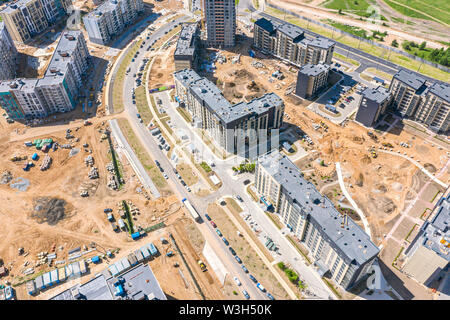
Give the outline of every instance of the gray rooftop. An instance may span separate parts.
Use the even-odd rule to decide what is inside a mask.
[[[317,47],[324,49],[328,49],[334,45],[335,45],[335,42],[326,38],[320,37],[317,37],[313,38],[306,38],[301,41],[301,43],[305,44],[305,45]]]
[[[382,103],[389,98],[390,94],[389,90],[381,86],[380,86],[376,88],[371,88],[367,87],[362,93],[363,96],[368,99],[378,103],[380,104]]]
[[[179,71],[178,71],[173,74],[175,78],[179,81],[186,87],[190,87],[191,83],[201,79],[202,77],[197,74],[194,70],[190,69],[184,69]]]
[[[277,30],[281,32],[287,36],[293,39],[298,41],[304,38],[304,32],[301,28],[294,25],[285,23],[286,24],[282,24],[277,27]]]
[[[426,247],[441,256],[448,261],[450,261],[450,194],[445,198],[441,198],[437,205],[436,209],[436,214],[430,223],[425,223],[422,228],[423,232],[421,243]]]
[[[72,293],[72,289],[77,289],[84,299],[89,300],[109,300],[124,299],[135,300],[143,298],[152,299],[165,300],[167,299],[152,271],[148,265],[140,264],[119,276],[124,279],[123,287],[127,294],[121,298],[114,296],[115,290],[114,283],[116,283],[118,279],[105,272],[100,273],[94,278],[83,284],[74,286],[66,290],[51,298],[51,300],[76,300]]]
[[[272,176],[282,187],[287,195],[292,199],[294,204],[319,225],[332,243],[341,251],[345,254],[350,261],[355,261],[360,265],[378,254],[379,250],[366,234],[352,219],[348,218],[348,225],[341,228],[342,217],[327,197],[321,195],[317,190],[314,185],[303,178],[298,167],[293,163],[284,155],[280,154],[278,150],[275,150],[260,157],[258,161]]]
[[[174,51],[175,56],[180,55],[193,55],[195,50],[195,46],[194,45],[195,41],[195,37],[194,37],[196,33],[198,28],[197,23],[184,23],[179,36],[175,52]]]
[[[307,64],[305,65],[299,69],[299,73],[301,73],[310,76],[316,76],[322,73],[330,70],[330,66],[325,64],[319,64],[315,65],[311,64]]]
[[[394,78],[406,84],[416,90],[416,91],[422,88],[425,84],[426,80],[423,78],[418,76],[414,73],[401,69],[394,76]]]
[[[1,13],[5,12],[6,13],[11,13],[17,10],[25,5],[32,0],[19,0],[13,3],[10,3],[5,9],[0,12]]]
[[[112,11],[115,10],[118,5],[118,1],[116,0],[107,0],[99,6],[94,10],[90,12],[87,16],[87,18],[92,19],[97,19],[101,17],[104,14]]]
[[[439,83],[435,83],[430,87],[429,92],[430,92],[435,95],[447,102],[450,103],[450,85],[446,84]]]

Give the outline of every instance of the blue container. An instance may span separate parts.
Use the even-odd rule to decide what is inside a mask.
[[[140,236],[140,232],[136,232],[131,235],[131,236],[133,240],[137,240]]]
[[[96,264],[100,262],[100,258],[97,256],[95,256],[91,258],[92,263]]]
[[[31,160],[37,160],[38,158],[38,154],[36,153],[34,153],[31,158],[33,159]]]

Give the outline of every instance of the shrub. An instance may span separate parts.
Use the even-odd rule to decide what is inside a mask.
[[[286,268],[285,264],[283,262],[279,262],[277,265],[280,269],[284,271]]]

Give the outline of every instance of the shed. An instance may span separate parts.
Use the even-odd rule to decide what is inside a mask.
[[[133,253],[131,253],[127,256],[129,263],[130,261],[131,266],[133,266],[139,263],[138,262],[138,261],[136,257]]]
[[[96,264],[99,263],[100,263],[100,259],[99,256],[95,256],[91,258],[92,263]]]
[[[150,257],[150,254],[146,247],[141,247],[140,250],[145,260],[146,259]]]
[[[31,295],[35,294],[37,290],[36,289],[36,285],[34,280],[29,280],[31,281],[26,282],[26,288],[29,295]]]
[[[86,264],[84,259],[83,259],[79,261],[80,268],[80,272],[81,274],[85,274],[87,271]]]
[[[31,160],[37,160],[38,156],[38,154],[36,153],[34,153],[31,158],[33,159]]]
[[[45,287],[43,283],[43,277],[42,275],[35,278],[35,282],[37,290],[43,290]]]
[[[144,259],[144,258],[141,251],[140,250],[136,250],[135,252],[134,250],[134,254],[138,262],[142,262]]]
[[[131,265],[127,258],[126,257],[122,259],[121,262],[124,268],[124,271],[129,269],[130,267],[131,269]]]
[[[63,267],[58,269],[58,278],[60,282],[62,282],[66,280],[66,275],[65,268]]]
[[[58,272],[57,269],[55,269],[50,272],[51,278],[51,280],[52,284],[56,284],[60,283],[58,276]]]
[[[119,272],[115,264],[113,264],[109,266],[108,267],[109,270],[113,276],[116,276]]]
[[[50,272],[46,272],[48,273],[43,274],[43,282],[44,288],[52,286],[52,284]]]
[[[122,265],[121,261],[117,261],[114,265],[116,266],[118,273],[119,273],[123,272],[124,268],[123,263]]]
[[[71,278],[73,275],[73,269],[72,264],[70,264],[66,266],[65,265],[65,269],[66,279]]]
[[[71,264],[73,272],[73,276],[77,276],[76,277],[81,275],[80,267],[79,262],[75,262]]]

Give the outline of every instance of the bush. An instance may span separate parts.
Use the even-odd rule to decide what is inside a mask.
[[[391,44],[391,46],[396,47],[394,48],[398,48],[399,45],[397,41],[395,40],[397,39],[394,39]]]
[[[280,269],[284,271],[286,268],[285,264],[283,262],[279,262],[277,265]]]
[[[235,291],[233,291],[234,296],[235,295],[237,295],[239,294]]]

